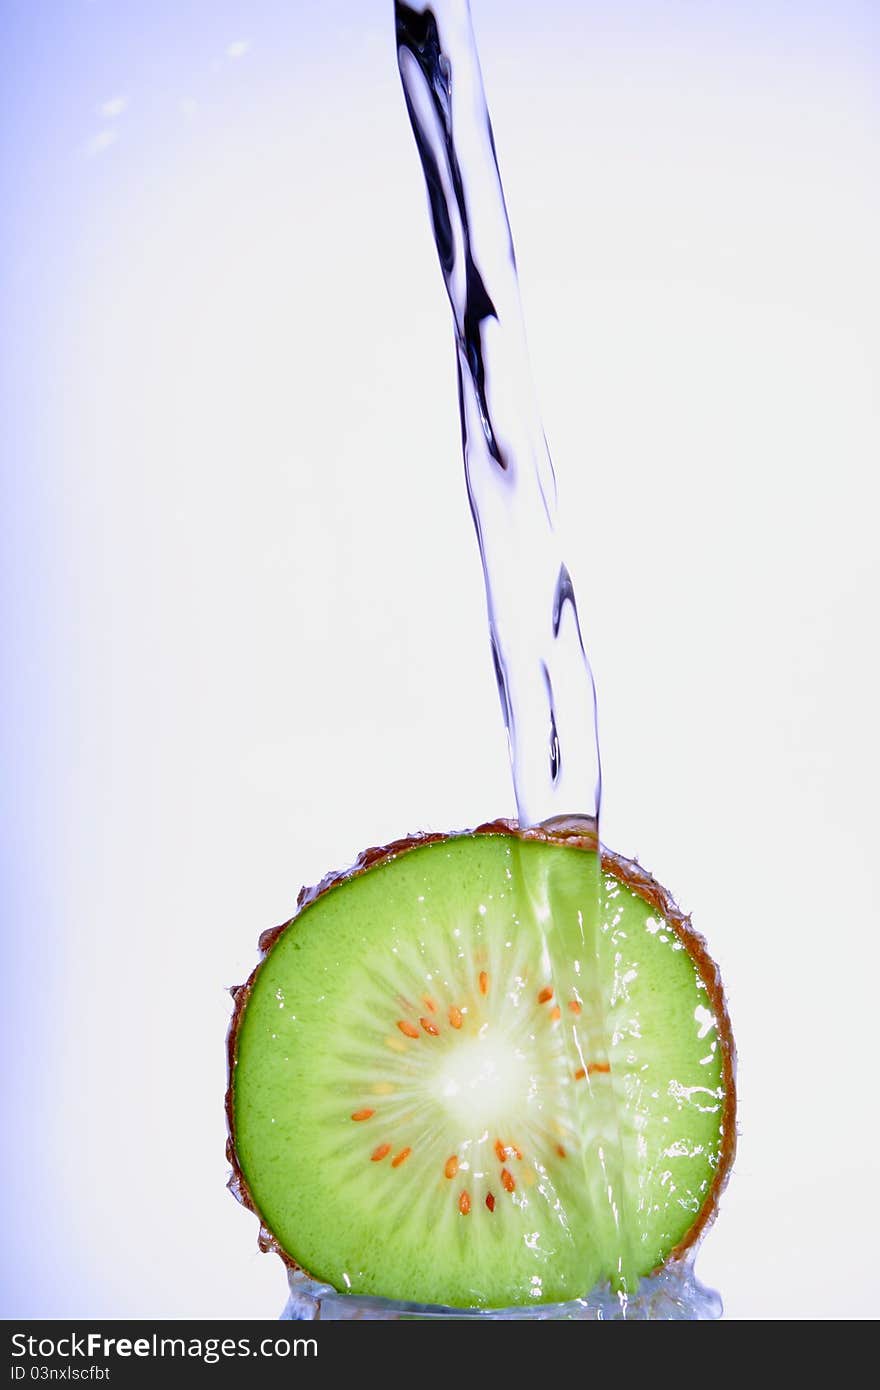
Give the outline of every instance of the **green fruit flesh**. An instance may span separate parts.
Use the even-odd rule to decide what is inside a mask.
[[[730,1119],[724,1073],[725,1029],[698,962],[661,912],[610,872],[599,878],[596,853],[552,842],[484,834],[455,837],[410,849],[338,884],[305,908],[279,936],[254,979],[237,1027],[231,1113],[235,1156],[251,1200],[283,1251],[314,1276],[343,1291],[452,1306],[503,1306],[583,1297],[602,1280],[628,1290],[681,1246],[714,1197]]]

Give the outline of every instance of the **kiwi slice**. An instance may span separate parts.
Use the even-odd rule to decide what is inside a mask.
[[[419,837],[366,853],[351,871],[301,895],[298,916],[261,939],[264,957],[237,999],[229,1040],[230,1079],[227,1100],[234,1191],[263,1221],[263,1244],[340,1291],[457,1307],[500,1307],[583,1297],[601,1282],[623,1291],[690,1247],[712,1216],[735,1149],[733,1043],[718,975],[700,940],[664,890],[637,866],[597,846],[595,837],[552,831],[520,833],[505,821],[464,835]]]

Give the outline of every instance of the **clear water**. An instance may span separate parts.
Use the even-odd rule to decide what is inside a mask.
[[[466,483],[482,561],[493,663],[506,726],[519,825],[564,824],[599,834],[602,786],[595,684],[584,644],[573,581],[556,533],[557,486],[530,370],[513,242],[467,0],[437,0],[428,8],[397,2],[395,6],[398,59],[405,98],[423,170],[439,260],[453,316]],[[706,1318],[720,1315],[720,1299],[697,1284],[690,1259],[641,1284],[635,1297],[600,1290],[576,1304],[530,1311],[527,1316],[582,1318]],[[617,1197],[624,1157],[611,1143],[606,1155],[607,1196],[622,1253],[631,1239],[618,1213],[628,1205]],[[589,957],[592,931],[608,918],[599,874],[595,922],[583,926],[584,956]],[[571,1027],[570,1046],[579,1054],[582,1044],[576,1023]],[[319,1296],[320,1316],[337,1316]],[[526,1316],[511,1309],[501,1316]]]
[[[407,104],[425,176],[436,243],[454,320],[466,481],[482,559],[493,661],[508,736],[519,823],[526,826],[577,814],[598,823],[601,791],[595,688],[583,641],[573,583],[555,531],[558,490],[531,378],[514,250],[467,0],[441,0],[428,9],[396,3],[398,59]]]

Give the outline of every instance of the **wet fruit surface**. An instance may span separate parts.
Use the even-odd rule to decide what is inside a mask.
[[[459,836],[415,846],[329,888],[280,933],[240,999],[233,1039],[230,1108],[235,1160],[249,1199],[287,1257],[342,1290],[431,1303],[492,1306],[578,1297],[604,1279],[629,1288],[688,1242],[710,1214],[732,1152],[732,1044],[714,969],[700,944],[661,893],[641,892],[613,856],[599,869],[596,853],[561,842],[498,833]]]

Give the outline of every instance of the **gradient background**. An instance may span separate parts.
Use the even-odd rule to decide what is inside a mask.
[[[256,1223],[224,1191],[225,990],[253,967],[258,932],[289,915],[298,889],[372,844],[418,828],[457,828],[512,809],[505,743],[488,653],[479,565],[461,473],[451,330],[395,64],[390,0],[339,0],[333,6],[264,0],[1,0],[2,248],[2,1007],[3,1225],[0,1313],[8,1316],[274,1316],[285,1300],[282,1266],[256,1251]],[[606,791],[604,838],[649,865],[694,915],[724,970],[740,1050],[741,1144],[735,1175],[698,1265],[734,1317],[871,1317],[877,1245],[877,508],[880,214],[877,4],[802,0],[475,0],[475,20],[518,253],[534,368],[559,482],[567,545],[598,686]]]

